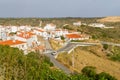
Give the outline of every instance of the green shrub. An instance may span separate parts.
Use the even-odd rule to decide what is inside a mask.
[[[98,73],[97,79],[100,80],[118,80],[116,78],[107,73],[103,72],[102,71],[99,75]]]
[[[108,44],[103,44],[103,47],[106,51],[108,48]]]
[[[83,68],[82,71],[83,74],[91,78],[91,76],[94,80],[96,76],[96,68],[91,66],[87,66]]]

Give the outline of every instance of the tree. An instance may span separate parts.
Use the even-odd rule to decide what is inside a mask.
[[[101,72],[101,73],[97,75],[97,79],[100,80],[118,80],[116,78],[107,73],[103,72]]]
[[[92,66],[87,66],[82,69],[82,73],[87,76],[94,79],[96,78],[96,68]]]
[[[103,44],[103,47],[106,51],[108,48],[108,44]]]
[[[62,36],[60,36],[62,41],[63,40],[66,39]]]

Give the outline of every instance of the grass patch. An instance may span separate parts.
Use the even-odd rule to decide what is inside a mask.
[[[57,50],[61,48],[62,47],[61,42],[58,41],[53,39],[50,39],[50,43],[52,48],[55,50]]]
[[[93,46],[89,47],[82,47],[84,48],[80,47],[77,47],[74,51],[74,53],[73,52],[69,54],[65,53],[61,53],[57,58],[60,62],[66,65],[72,70],[78,71],[77,72],[79,73],[82,69],[83,68],[86,66],[95,66],[97,70],[98,73],[105,72],[106,72],[114,76],[120,80],[120,75],[119,77],[120,71],[120,66],[119,62],[114,62],[106,58],[100,57],[90,52],[89,50],[94,50],[98,50],[97,53],[97,54],[101,54],[101,52],[98,51],[101,50],[101,48],[100,48],[101,46],[98,46],[98,47],[94,49],[95,46],[91,47]],[[72,60],[72,55],[74,54],[74,70],[73,68],[71,64]],[[88,50],[86,50],[87,48]]]

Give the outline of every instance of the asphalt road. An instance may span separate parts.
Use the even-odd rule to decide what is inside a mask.
[[[120,46],[120,44],[116,43],[108,42],[101,41],[100,43],[102,44],[106,44],[116,46]]]
[[[56,60],[53,55],[49,54],[44,54],[50,58],[50,60],[54,65],[55,66],[60,69],[62,70],[67,74],[71,74],[72,72],[65,66]]]
[[[54,65],[55,66],[60,69],[62,70],[67,74],[71,74],[72,72],[65,66],[55,59],[54,55],[52,55],[52,51],[53,53],[54,51],[51,46],[48,40],[45,40],[46,50],[45,55],[50,58],[50,60]]]
[[[68,52],[78,46],[92,46],[101,44],[105,44],[117,46],[120,46],[120,44],[111,43],[109,42],[105,42],[101,41],[100,43],[94,43],[80,42],[70,42],[65,46],[58,50],[57,51],[56,57],[60,52],[66,51],[67,52]],[[51,62],[55,65],[53,66],[55,66],[62,70],[67,74],[73,73],[68,69],[68,68],[59,62],[55,59],[54,55],[50,54],[53,52],[54,52],[54,51],[51,46],[48,40],[45,40],[46,50],[46,51],[45,55],[49,57]]]
[[[100,43],[91,43],[79,42],[71,42],[69,43],[65,46],[58,50],[57,51],[58,53],[63,52],[68,52],[72,49],[78,46],[89,46],[98,45]]]

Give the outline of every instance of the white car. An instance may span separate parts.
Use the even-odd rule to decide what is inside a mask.
[[[55,51],[50,54],[55,55],[58,53]]]

